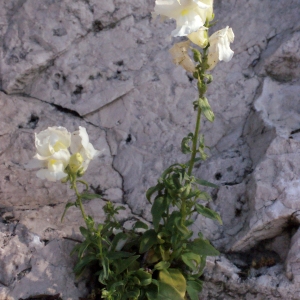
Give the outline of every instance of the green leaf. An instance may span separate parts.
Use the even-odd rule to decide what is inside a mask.
[[[75,245],[70,254],[70,256],[72,256],[77,252],[79,251],[82,245],[82,243],[78,243],[80,244]]]
[[[140,228],[142,229],[146,229],[146,230],[148,229],[148,225],[141,221],[136,221],[135,225],[133,226],[133,230],[136,229]]]
[[[150,249],[153,245],[157,243],[157,235],[155,231],[156,230],[150,229],[143,234],[140,245],[140,250],[139,248],[140,253],[143,253]]]
[[[188,294],[191,299],[192,300],[199,300],[199,293],[201,292],[202,288],[202,282],[200,280],[197,280],[193,281],[187,281],[187,290]]]
[[[187,199],[189,199],[195,197],[197,200],[198,198],[201,194],[202,193],[201,191],[197,189],[193,189],[193,191],[192,189],[186,198]]]
[[[91,244],[92,243],[88,240],[85,240],[80,246],[78,250],[78,258],[81,258],[82,257],[84,253]]]
[[[203,186],[215,188],[218,188],[219,186],[205,180],[197,178],[195,178],[195,181],[199,184]]]
[[[143,286],[147,286],[151,284],[152,282],[152,274],[149,273],[141,269],[137,271],[136,270],[136,275],[140,280],[140,285]]]
[[[120,274],[121,273],[126,269],[135,261],[140,257],[140,255],[136,255],[131,257],[130,257],[126,259],[120,259],[114,262],[116,266],[117,272],[116,270],[116,275]]]
[[[102,281],[103,282],[109,278],[110,270],[109,265],[109,261],[107,257],[103,257],[101,261],[102,263],[103,272]]]
[[[201,257],[197,254],[190,252],[185,252],[187,253],[183,253],[181,256],[182,261],[193,271],[196,271],[198,266],[199,265],[201,261]]]
[[[138,299],[138,298],[140,295],[140,289],[136,287],[134,289],[130,291],[125,294],[125,298],[123,299]]]
[[[175,226],[183,236],[183,238],[186,238],[191,235],[191,231],[184,225],[182,224],[181,219],[182,217],[180,212],[178,211],[173,211],[169,219],[166,227],[172,232],[173,230],[174,232],[173,226]],[[173,235],[174,237],[176,236],[174,235]]]
[[[196,49],[192,48],[191,51],[192,49],[194,61],[197,62],[201,63],[202,61],[202,57],[200,51],[199,51]]]
[[[96,198],[100,198],[100,199],[104,198],[102,196],[98,194],[88,193],[84,193],[80,194],[80,197],[84,200],[91,200]]]
[[[187,246],[187,250],[202,256],[217,256],[220,254],[218,250],[217,250],[210,244],[208,240],[200,239],[202,238],[198,238],[193,241],[188,243]]]
[[[106,256],[109,260],[113,260],[121,258],[126,258],[134,255],[134,253],[133,253],[122,251],[113,252],[109,251],[106,255]]]
[[[161,270],[168,269],[170,267],[170,263],[166,261],[161,261],[155,265],[154,268],[156,270]]]
[[[80,275],[81,273],[87,265],[88,265],[93,261],[98,260],[96,256],[94,255],[88,255],[79,260],[77,264],[76,264],[74,268],[74,272],[76,275]]]
[[[90,234],[90,232],[84,227],[80,226],[79,229],[82,235],[86,238],[88,238]]]
[[[148,299],[159,300],[184,300],[184,299],[178,291],[173,287],[163,282],[159,282],[159,289],[158,293],[155,298],[150,298]]]
[[[191,153],[192,151],[190,146],[189,145],[190,141],[191,143],[193,139],[193,133],[189,133],[188,136],[183,138],[181,144],[181,149],[183,153],[184,154]]]
[[[194,276],[197,276],[197,278],[201,276],[203,274],[206,264],[206,256],[202,256],[201,259],[200,267],[198,272],[197,275]]]
[[[157,280],[152,279],[152,285],[151,283],[148,287],[147,285],[146,291],[146,295],[148,300],[158,300],[158,287],[159,285]]]
[[[72,206],[75,206],[76,205],[75,201],[74,203],[70,202],[66,204],[63,214],[61,218],[61,222],[62,222],[66,213],[66,212],[68,209],[69,208]]]
[[[167,202],[165,198],[163,197],[156,197],[152,206],[151,211],[153,218],[153,225],[155,230],[158,231],[159,225],[161,219],[163,214],[167,208]]]
[[[199,104],[203,113],[207,119],[208,121],[213,122],[215,117],[213,111],[212,111],[209,103],[206,97],[202,97],[204,98],[199,98]]]
[[[178,166],[178,167],[182,167],[182,165],[177,163],[173,164],[166,169],[162,174],[160,178],[161,179],[165,179],[165,178],[168,174],[173,172],[175,167]]]
[[[210,84],[213,80],[213,76],[210,74],[204,74],[204,78],[205,77],[207,81],[206,80],[206,84]]]
[[[197,198],[200,199],[207,201],[210,201],[211,199],[211,197],[208,193],[201,191]]]
[[[166,269],[159,271],[159,295],[164,295],[170,297],[170,293],[166,293],[168,289],[171,293],[172,290],[174,291],[172,297],[166,299],[184,299],[184,298],[186,291],[186,281],[180,270],[176,269],[171,269],[165,270]],[[170,286],[172,289],[169,288]]]
[[[198,213],[203,215],[204,216],[213,220],[217,220],[222,226],[222,220],[219,214],[216,212],[200,204],[195,204],[195,208]]]
[[[147,190],[146,195],[147,200],[151,203],[151,198],[154,193],[159,191],[163,189],[164,186],[161,184],[159,183],[155,186],[151,187]]]
[[[112,242],[112,244],[110,250],[111,251],[116,251],[114,250],[120,251],[122,248],[122,244],[124,245],[127,240],[128,240],[128,236],[124,233],[122,232],[120,232],[116,234]]]

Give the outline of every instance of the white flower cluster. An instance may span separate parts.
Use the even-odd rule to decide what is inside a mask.
[[[190,41],[202,48],[206,48],[209,43],[208,54],[208,59],[209,71],[214,68],[218,61],[230,61],[234,53],[230,48],[230,43],[232,43],[234,39],[234,34],[231,28],[227,27],[214,33],[211,37],[208,37],[207,28],[204,26],[206,22],[212,21],[214,17],[213,8],[213,0],[156,0],[155,2],[154,15],[159,15],[165,18],[171,18],[176,20],[176,29],[172,31],[171,35],[174,37],[181,36],[187,36]],[[187,50],[185,44],[183,49],[181,44],[171,49],[171,53],[173,58],[174,63],[179,64],[188,71],[191,72],[193,68],[188,60]]]
[[[65,128],[60,126],[58,127],[51,127],[35,135],[35,144],[37,152],[33,159],[27,164],[27,168],[42,168],[36,173],[37,177],[51,181],[61,180],[67,176],[66,169],[68,167],[73,174],[80,170],[82,173],[86,171],[91,160],[96,156],[100,154],[100,152],[94,149],[93,145],[89,141],[89,137],[85,128],[80,126],[78,131],[71,133]],[[71,151],[70,154],[69,147]]]

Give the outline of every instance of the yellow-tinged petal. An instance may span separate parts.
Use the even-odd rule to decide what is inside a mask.
[[[189,40],[195,44],[202,48],[205,48],[208,44],[208,35],[207,28],[203,27],[199,29],[199,30],[188,35]]]
[[[218,62],[223,60],[223,61],[227,62],[231,60],[233,56],[234,52],[230,49],[230,43],[232,43],[234,39],[234,34],[232,30],[233,29],[228,26],[227,27],[214,33],[209,39],[210,46],[208,52],[208,61],[209,69],[207,70],[212,70]]]
[[[174,64],[179,65],[180,65],[187,71],[192,73],[195,71],[195,67],[194,63],[191,59],[188,54],[188,51],[190,43],[189,41],[183,41],[185,42],[176,43],[170,50],[169,48],[169,53],[171,54]]]

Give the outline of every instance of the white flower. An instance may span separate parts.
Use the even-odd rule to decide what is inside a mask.
[[[39,170],[36,174],[38,178],[42,179],[46,179],[50,181],[57,182],[55,181],[60,180],[66,177],[67,175],[64,171],[68,163],[67,161],[58,160],[52,159],[48,159],[50,160],[45,160],[41,166],[42,167],[47,167],[47,169],[43,169]]]
[[[208,35],[207,28],[203,27],[199,29],[199,30],[188,35],[189,40],[195,44],[202,48],[204,48],[207,46],[208,42]]]
[[[94,149],[93,145],[89,142],[89,137],[85,128],[80,126],[79,125],[79,130],[72,133],[71,142],[71,146],[70,146],[72,154],[78,153],[81,155],[83,160],[82,165],[83,171],[87,171],[86,170],[91,160],[95,157],[100,154],[100,151]]]
[[[35,144],[37,152],[33,159],[27,164],[26,168],[43,168],[36,173],[37,177],[51,181],[59,180],[67,176],[67,175],[64,171],[69,162],[70,154],[68,148],[71,143],[71,133],[67,131],[64,127],[47,127],[49,128],[35,135]]]
[[[212,21],[214,19],[213,6],[213,0],[202,0],[200,1],[209,6],[207,10],[203,12],[205,12],[205,17],[207,21]]]
[[[207,17],[209,20],[212,16],[212,0],[173,0],[156,0],[156,5],[154,9],[154,14],[172,18],[176,20],[176,29],[170,34],[175,37],[178,36],[185,36],[191,33],[196,31],[200,28],[205,24]]]
[[[190,43],[190,41],[183,41],[185,42],[176,43],[169,51],[172,56],[174,64],[179,65],[180,65],[187,71],[193,73],[195,70],[195,66],[188,54],[188,50]]]
[[[210,47],[209,45],[208,60],[209,70],[212,70],[214,68],[218,61],[223,61],[227,62],[231,60],[233,56],[234,52],[230,49],[230,45],[234,40],[234,34],[232,30],[233,29],[228,26],[227,27],[212,34],[210,38],[209,39]]]
[[[35,144],[37,151],[37,156],[45,158],[50,157],[53,155],[57,155],[57,160],[61,150],[67,150],[71,143],[71,133],[67,131],[67,129],[63,127],[47,127],[49,128],[43,131],[38,134],[35,134]]]

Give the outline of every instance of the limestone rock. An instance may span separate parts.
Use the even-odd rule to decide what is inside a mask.
[[[71,269],[74,262],[67,254],[73,242],[65,239],[80,239],[78,228],[82,223],[79,212],[71,207],[62,224],[60,218],[66,203],[74,200],[74,194],[68,190],[66,185],[42,181],[24,167],[34,154],[34,134],[50,126],[61,125],[74,132],[80,126],[86,127],[95,149],[105,149],[102,155],[92,162],[85,176],[91,190],[127,207],[120,215],[120,222],[129,228],[133,220],[142,218],[150,220],[150,206],[145,198],[145,191],[156,182],[164,168],[175,162],[185,162],[190,158],[180,153],[180,142],[194,127],[194,113],[192,103],[197,95],[195,81],[182,69],[173,65],[167,51],[171,46],[168,36],[175,25],[175,21],[151,21],[150,15],[155,1],[125,0],[90,1],[76,0],[2,0],[0,4],[0,238],[0,299],[15,299],[27,297],[36,293],[60,293],[66,299],[75,299],[87,292],[82,283],[75,284]],[[208,206],[220,212],[224,226],[198,216],[193,227],[203,232],[224,254],[219,258],[209,259],[205,275],[206,281],[202,295],[202,299],[300,299],[297,284],[299,276],[297,248],[298,244],[299,178],[299,110],[299,77],[300,11],[299,0],[278,1],[266,0],[215,1],[215,12],[218,22],[213,31],[229,25],[235,33],[234,58],[228,63],[220,63],[213,71],[214,80],[209,87],[208,98],[216,116],[214,124],[203,118],[201,124],[209,150],[210,158],[204,163],[196,165],[195,175],[220,185],[219,189],[211,190],[212,200]],[[254,269],[244,257],[258,250],[264,253],[275,252],[280,259],[273,264]],[[86,203],[86,210],[100,222],[104,216],[102,209],[105,200],[94,200]]]
[[[43,247],[43,249],[32,256],[30,263],[31,267],[27,274],[21,278],[12,286],[11,290],[8,294],[8,297],[15,299],[20,297],[24,299],[36,295],[54,295],[59,294],[64,299],[71,300],[84,295],[88,292],[85,287],[85,283],[81,280],[76,282],[74,272],[73,274],[74,259],[70,258],[69,254],[74,246],[74,242],[63,240],[53,240]],[[27,289],[29,285],[31,288]]]
[[[59,183],[53,183],[42,181],[35,176],[35,172],[26,169],[26,165],[35,154],[34,143],[34,132],[38,132],[43,130],[50,126],[61,125],[65,127],[70,131],[78,130],[78,126],[84,126],[91,137],[91,141],[96,149],[104,149],[104,152],[91,163],[89,170],[85,177],[90,184],[91,190],[101,190],[105,195],[105,190],[113,188],[122,188],[122,180],[120,176],[111,166],[112,160],[104,131],[88,124],[70,114],[69,115],[61,112],[55,107],[33,99],[16,97],[9,97],[0,92],[0,103],[1,107],[0,116],[1,121],[0,126],[1,155],[0,160],[1,179],[0,192],[1,200],[0,207],[19,207],[32,209],[45,205],[61,203],[66,203],[73,194],[68,192],[67,186]],[[102,174],[103,179],[99,180],[99,174]],[[60,186],[59,190],[56,185]]]

